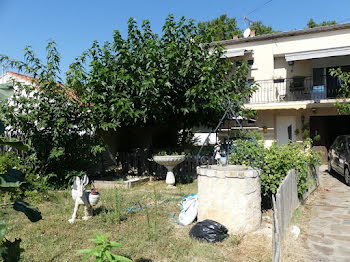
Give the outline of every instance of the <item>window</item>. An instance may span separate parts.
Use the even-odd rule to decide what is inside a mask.
[[[325,79],[324,68],[313,68],[313,86],[323,86],[325,83]]]

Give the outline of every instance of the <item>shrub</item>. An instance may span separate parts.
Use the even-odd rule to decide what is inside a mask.
[[[305,193],[308,187],[307,182],[307,177],[311,165],[315,166],[320,164],[320,155],[309,148],[311,148],[311,140],[309,139],[302,144],[289,142],[290,143],[279,146],[276,142],[270,148],[264,148],[262,141],[258,142],[260,150],[252,140],[236,140],[236,149],[230,156],[230,160],[232,164],[248,165],[251,166],[253,162],[255,167],[261,167],[261,184],[262,194],[264,198],[270,198],[272,194],[276,193],[279,186],[289,170],[294,169],[298,171],[299,180],[298,181],[298,191],[299,195]],[[259,155],[261,150],[263,158]]]
[[[96,138],[95,131],[90,121],[90,114],[88,107],[79,101],[73,91],[59,82],[59,68],[60,58],[54,42],[48,42],[46,63],[42,63],[39,59],[34,56],[34,52],[29,48],[25,48],[25,62],[16,61],[4,56],[0,56],[0,61],[4,61],[13,67],[33,76],[32,83],[28,85],[15,81],[15,91],[9,102],[1,102],[0,111],[1,118],[14,136],[20,135],[29,147],[27,152],[26,165],[33,172],[49,183],[58,187],[65,185],[76,172],[85,171],[99,160],[98,154],[103,150],[100,140]]]
[[[8,201],[3,201],[2,209],[3,207],[12,205],[13,209],[19,212],[23,212],[31,222],[36,222],[42,219],[40,211],[26,202],[18,198],[21,192],[19,189],[25,181],[23,172],[19,169],[20,165],[15,153],[11,152],[6,153],[0,153],[0,196],[3,196],[3,192],[11,192],[12,195],[10,204]],[[5,261],[20,261],[20,253],[22,250],[20,247],[21,238],[17,239],[13,242],[9,241],[5,237],[7,226],[1,211],[0,222],[0,254],[4,262]],[[18,150],[22,150],[28,147],[20,141],[11,141],[7,140],[1,136],[4,131],[3,125],[0,121],[0,146],[4,146],[4,145],[12,147]],[[13,200],[16,196],[16,199],[13,203]]]

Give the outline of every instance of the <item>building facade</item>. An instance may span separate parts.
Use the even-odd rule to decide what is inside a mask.
[[[237,64],[244,60],[252,67],[247,80],[256,82],[258,89],[244,106],[257,111],[257,117],[254,126],[248,127],[262,132],[268,146],[275,141],[281,144],[291,141],[301,141],[308,135],[313,138],[316,144],[328,148],[337,135],[350,134],[350,116],[339,116],[334,102],[339,101],[339,89],[341,84],[337,79],[330,75],[330,69],[340,67],[343,71],[350,72],[350,23],[265,35],[221,41],[226,50],[225,58],[233,60]]]

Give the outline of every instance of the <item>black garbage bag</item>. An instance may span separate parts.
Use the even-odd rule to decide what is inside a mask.
[[[191,229],[189,233],[190,237],[200,240],[205,240],[210,243],[218,242],[223,240],[224,239],[228,236],[227,232],[229,232],[227,228],[221,224],[215,221],[206,219],[208,220],[206,220],[202,221],[195,224]]]

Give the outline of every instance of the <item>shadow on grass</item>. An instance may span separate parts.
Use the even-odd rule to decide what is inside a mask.
[[[121,222],[127,220],[127,215],[128,214],[124,213],[117,214],[114,209],[107,209],[107,208],[103,206],[99,206],[99,207],[94,209],[93,211],[93,215],[95,216],[104,215],[113,216],[111,217],[115,219],[119,222]]]
[[[97,216],[103,213],[103,214],[107,214],[111,212],[112,211],[108,209],[103,206],[99,206],[98,208],[94,208],[93,213],[94,216]]]
[[[134,261],[135,262],[151,262],[154,260],[149,259],[141,258]]]

